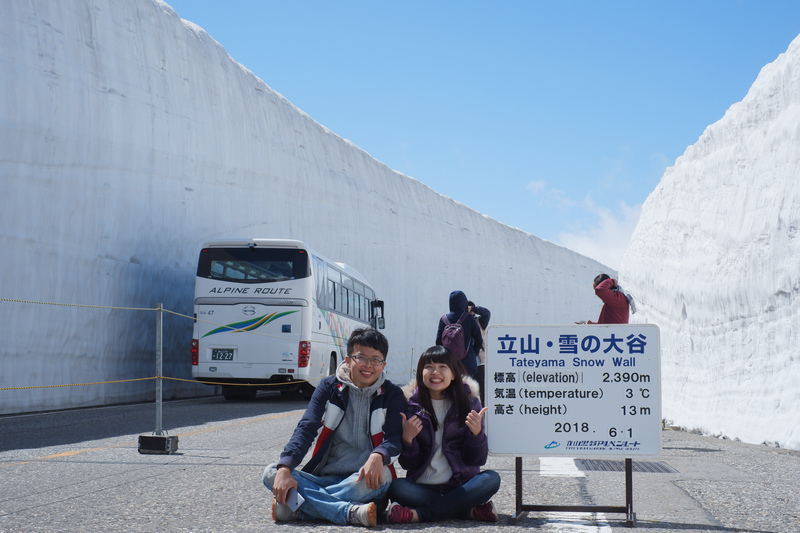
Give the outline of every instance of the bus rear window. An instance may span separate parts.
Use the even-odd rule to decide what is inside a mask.
[[[201,251],[198,263],[197,276],[200,277],[232,282],[247,283],[259,283],[283,281],[308,277],[310,273],[308,253],[303,250],[274,248],[208,248]]]

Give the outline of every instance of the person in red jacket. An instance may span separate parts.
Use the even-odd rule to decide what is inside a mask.
[[[590,324],[627,324],[629,321],[629,301],[625,293],[620,288],[616,280],[604,273],[599,275],[594,279],[593,286],[596,294],[604,303],[599,317],[597,322],[586,321]]]

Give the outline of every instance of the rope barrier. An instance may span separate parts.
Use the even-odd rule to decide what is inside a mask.
[[[73,304],[53,302],[47,302],[18,299],[0,298],[0,301],[19,303],[23,303],[39,305],[46,305],[70,307],[118,310],[145,311],[159,311],[159,308],[147,308],[119,306],[107,306],[83,304]],[[160,308],[161,311],[186,319],[203,323],[218,327],[229,327],[229,325],[198,318],[164,308]],[[245,331],[245,333],[275,338],[282,338],[277,336],[254,331]],[[341,337],[339,340],[343,340]]]
[[[240,386],[265,388],[314,382],[319,381],[327,376],[305,380],[298,380],[276,383],[261,383],[257,384],[241,383],[224,383],[191,379],[160,376],[150,377],[71,384],[46,385],[15,387],[1,387],[0,391],[39,389],[99,385],[162,379],[211,385]],[[162,311],[183,318],[208,324],[219,327],[229,327],[228,325],[217,323],[163,308],[116,306],[109,306],[52,302],[7,298],[0,298],[0,302],[21,303],[39,305],[46,305],[66,307],[136,311]],[[277,336],[253,331],[247,331],[243,333],[258,335],[265,337],[282,338]],[[344,342],[345,338],[339,337],[333,339]],[[413,366],[410,372],[414,373]],[[400,373],[387,376],[391,377]]]
[[[0,298],[0,301],[41,305],[47,305],[69,307],[120,310],[143,311],[161,311],[183,318],[194,321],[200,322],[214,326],[223,328],[227,327],[233,330],[228,324],[222,324],[188,315],[164,308],[146,308],[118,306],[107,306],[83,304],[73,304],[16,299]],[[284,338],[278,336],[255,331],[243,331],[245,333],[273,338]],[[344,341],[343,337],[333,337],[337,340]]]
[[[166,313],[197,322],[200,322],[221,328],[228,328],[232,329],[229,324],[222,324],[208,320],[191,316],[164,308],[159,309],[154,307],[130,307],[106,305],[69,304],[54,302],[38,302],[34,300],[22,300],[11,298],[0,298],[0,302],[6,302],[21,303],[39,305],[53,305],[63,307],[83,307],[93,309],[113,309],[125,311],[162,311]],[[243,333],[276,339],[283,339],[283,337],[257,331],[243,331]],[[335,336],[335,340],[344,342],[345,338]],[[327,344],[336,346],[335,341]]]
[[[158,375],[153,377],[139,378],[130,379],[99,382],[82,383],[72,384],[46,385],[19,387],[10,387],[0,388],[0,391],[11,390],[38,389],[48,388],[69,387],[95,385],[119,383],[140,381],[153,380],[158,378]]]
[[[25,303],[39,305],[47,305],[67,307],[119,310],[142,311],[160,311],[186,319],[207,324],[218,327],[229,327],[229,325],[198,318],[181,313],[165,308],[151,308],[118,306],[107,306],[83,304],[75,304],[52,302],[48,302],[18,299],[0,298],[0,302]],[[283,337],[267,334],[255,331],[241,331],[244,333],[266,337],[283,339]],[[346,340],[342,337],[336,337],[332,336],[333,339],[344,342]]]
[[[0,301],[19,303],[24,303],[40,305],[48,305],[70,307],[105,309],[125,310],[146,311],[156,311],[159,309],[153,308],[140,308],[116,306],[105,306],[82,304],[74,304],[50,302],[46,302],[27,300],[16,299],[0,298]]]

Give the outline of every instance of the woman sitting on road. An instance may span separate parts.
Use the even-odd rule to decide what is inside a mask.
[[[468,376],[462,379],[463,367],[454,354],[442,346],[434,346],[423,352],[419,360],[416,378],[403,389],[408,401],[403,419],[403,450],[398,461],[407,471],[407,477],[394,480],[390,486],[388,495],[393,502],[386,512],[386,520],[391,523],[408,523],[460,518],[497,522],[497,516],[490,498],[500,489],[500,475],[491,470],[480,471],[488,458],[488,445],[483,420],[486,409],[480,405],[478,384]]]

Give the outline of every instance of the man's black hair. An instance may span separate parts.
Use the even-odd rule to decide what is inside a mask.
[[[384,335],[377,330],[372,328],[360,328],[353,331],[350,336],[347,343],[347,351],[348,355],[352,355],[355,351],[355,346],[362,346],[378,350],[383,356],[385,360],[388,353],[388,341]]]

